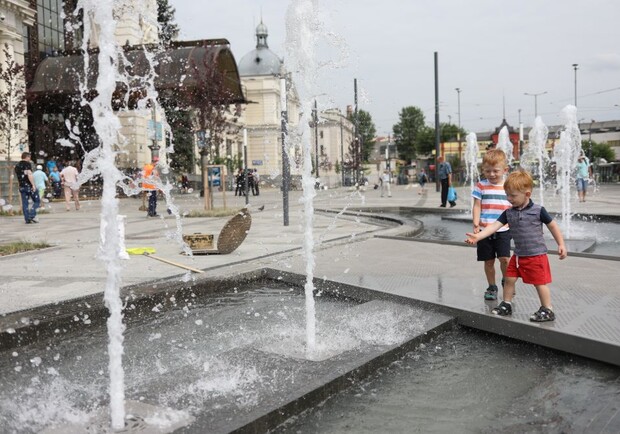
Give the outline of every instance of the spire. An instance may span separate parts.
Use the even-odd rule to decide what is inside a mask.
[[[268,48],[267,40],[268,32],[267,26],[263,24],[262,17],[259,25],[257,26],[256,31],[257,43],[256,48]]]

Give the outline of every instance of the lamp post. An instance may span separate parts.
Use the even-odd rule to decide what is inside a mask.
[[[458,147],[458,151],[459,159],[462,158],[462,145],[460,133],[461,126],[461,122],[460,101],[460,97],[461,89],[459,88],[455,88],[457,95],[458,113],[457,111],[458,117],[458,129],[457,133]]]
[[[524,95],[528,96],[532,96],[534,97],[535,105],[535,119],[537,116],[537,97],[541,95],[547,94],[547,91],[543,91],[545,92],[538,93],[532,94],[534,93],[524,93]]]
[[[148,146],[151,151],[151,162],[153,162],[157,156],[159,158],[159,151],[160,147],[158,143],[157,130],[156,111],[156,107],[155,102],[152,102],[151,111],[151,116],[152,130],[150,131],[152,135],[152,144]]]
[[[576,108],[577,106],[577,70],[579,65],[575,63],[576,64],[572,64],[572,66],[574,70],[574,104]]]
[[[243,139],[244,161],[244,189],[245,201],[246,207],[249,203],[248,179],[249,175],[248,171],[247,154],[247,130],[245,127],[243,130]]]
[[[319,158],[318,135],[318,116],[317,101],[315,98],[314,102],[313,117],[314,128],[315,142],[315,172],[318,184],[319,172]]]
[[[287,153],[287,144],[288,130],[287,94],[286,83],[286,78],[280,78],[280,94],[281,116],[281,129],[282,163],[282,183],[283,205],[283,226],[289,226],[289,198],[290,172],[289,157]]]
[[[197,138],[197,142],[200,153],[201,174],[203,186],[203,194],[205,202],[205,210],[210,210],[211,208],[210,192],[208,178],[207,158],[208,152],[208,143],[210,140],[210,134],[209,130],[200,130],[196,132]]]

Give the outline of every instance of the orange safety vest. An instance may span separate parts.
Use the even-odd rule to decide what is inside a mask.
[[[144,166],[143,173],[143,178],[147,179],[152,177],[157,176],[157,172],[155,169],[153,164],[148,163]],[[145,182],[142,183],[142,188],[145,190],[155,190],[156,186],[152,184]]]

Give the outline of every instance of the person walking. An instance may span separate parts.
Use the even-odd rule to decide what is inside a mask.
[[[391,196],[390,175],[388,171],[389,170],[384,170],[384,171],[380,178],[381,186],[381,197],[384,197],[384,192],[387,191],[388,197],[392,197]]]
[[[532,202],[533,179],[527,172],[520,170],[510,174],[503,185],[512,208],[505,210],[496,221],[480,232],[466,234],[467,238],[465,242],[469,244],[474,244],[492,235],[508,223],[515,246],[514,253],[510,260],[506,271],[502,302],[492,310],[492,314],[502,316],[512,315],[512,302],[516,282],[519,277],[524,283],[534,285],[537,291],[541,305],[539,309],[530,316],[530,321],[537,322],[555,321],[555,314],[552,307],[550,289],[548,285],[552,279],[542,225],[546,225],[557,244],[557,251],[561,260],[566,258],[568,254],[559,225],[554,221],[545,208]]]
[[[418,180],[420,187],[419,192],[418,190],[418,195],[421,195],[426,194],[426,190],[425,186],[426,184],[429,180],[424,168],[423,167],[418,175]]]
[[[36,216],[36,211],[40,205],[40,199],[33,176],[31,161],[31,154],[28,152],[23,152],[21,156],[21,161],[17,163],[14,169],[18,182],[22,206],[22,210],[26,225],[39,222]],[[32,208],[30,208],[30,199],[33,203]]]
[[[70,211],[70,202],[72,197],[77,211],[80,209],[79,194],[80,186],[78,182],[78,176],[79,174],[77,168],[73,166],[73,164],[70,160],[65,166],[60,173],[60,176],[64,191],[66,208],[66,211]]]
[[[60,198],[61,194],[61,180],[60,173],[58,170],[58,166],[54,165],[51,172],[49,176],[52,185],[53,197],[56,198]]]
[[[439,165],[438,170],[438,175],[440,180],[441,186],[441,203],[440,207],[446,207],[448,200],[448,191],[452,184],[452,170],[451,166],[449,162],[445,161],[443,156],[439,156],[437,160]],[[451,207],[456,206],[456,202],[453,200],[449,202]]]
[[[476,183],[472,192],[473,205],[472,212],[473,233],[478,233],[497,220],[503,211],[511,207],[504,190],[504,180],[508,167],[506,154],[501,150],[488,150],[483,157],[482,166],[482,171],[485,178]],[[503,287],[504,278],[511,253],[511,239],[508,225],[505,225],[494,234],[485,239],[481,240],[477,243],[477,260],[484,263],[484,270],[488,286],[484,294],[484,300],[497,300],[498,288],[496,284],[495,259],[499,261],[502,277],[501,281]]]
[[[586,202],[586,195],[589,181],[592,177],[592,167],[588,158],[582,153],[578,158],[577,169],[576,186],[578,193],[579,202]]]
[[[147,217],[159,217],[156,211],[157,205],[157,187],[156,185],[159,181],[159,174],[156,166],[159,160],[158,156],[153,156],[152,162],[145,164],[142,173],[143,182],[142,183],[142,188],[145,192],[148,200]]]
[[[48,178],[43,169],[42,165],[37,165],[34,174],[33,172],[33,177],[37,191],[41,200],[46,201],[46,198],[44,200],[46,187],[48,183]]]
[[[260,177],[257,171],[257,169],[253,169],[253,178],[254,192],[253,190],[254,195],[259,196],[260,192],[260,185],[259,187],[260,181]]]

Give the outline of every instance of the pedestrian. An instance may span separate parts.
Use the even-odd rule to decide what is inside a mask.
[[[389,170],[384,170],[384,171],[380,178],[381,188],[381,197],[384,197],[384,191],[387,191],[388,197],[392,197],[391,196],[390,175],[388,171]]]
[[[37,165],[34,174],[33,172],[33,177],[38,194],[40,199],[44,201],[45,193],[46,187],[48,183],[48,177],[43,170],[42,165]]]
[[[259,196],[260,192],[260,185],[259,187],[260,181],[260,177],[257,171],[257,169],[253,169],[254,191],[253,193],[257,196]]]
[[[31,154],[28,152],[23,152],[21,156],[21,161],[17,163],[14,169],[18,182],[22,206],[23,214],[26,224],[38,223],[39,222],[36,216],[36,211],[40,205],[40,199],[33,176],[31,161]],[[33,204],[32,208],[30,208],[30,200],[32,200]]]
[[[181,177],[181,182],[182,192],[187,194],[189,191],[190,185],[189,178],[187,173],[183,173]]]
[[[235,188],[235,196],[240,196],[245,195],[244,184],[244,176],[243,169],[240,168],[235,178],[236,187]]]
[[[54,165],[51,172],[49,176],[49,178],[51,182],[53,193],[53,197],[57,199],[58,198],[60,198],[61,194],[61,180],[60,173],[58,170],[58,166]]]
[[[255,194],[255,183],[254,174],[252,170],[253,169],[247,169],[246,174],[247,177],[248,175],[248,190],[247,195],[251,190],[253,197]]]
[[[419,192],[418,190],[418,195],[426,194],[426,191],[425,186],[427,182],[429,182],[428,176],[426,173],[424,168],[420,168],[420,172],[418,175],[418,180],[420,187]]]
[[[61,181],[63,186],[65,198],[66,211],[70,211],[70,203],[72,197],[77,211],[80,209],[79,196],[80,185],[78,182],[78,171],[71,161],[68,161],[60,173]]]
[[[586,202],[586,195],[589,181],[592,177],[592,167],[588,158],[582,153],[579,157],[578,156],[576,185],[578,193],[579,202]]]
[[[485,178],[476,183],[472,192],[473,205],[472,212],[473,233],[478,233],[496,221],[503,211],[511,207],[504,190],[504,182],[508,167],[506,154],[501,150],[494,149],[486,152],[482,161],[482,172]],[[484,294],[484,300],[497,300],[498,288],[496,284],[495,259],[498,259],[502,276],[502,287],[505,280],[506,269],[510,258],[511,239],[508,225],[504,225],[495,233],[477,243],[477,261],[484,262],[484,270],[488,286]]]
[[[555,321],[555,314],[552,307],[550,289],[548,285],[552,279],[543,232],[542,223],[546,225],[558,246],[559,259],[565,259],[568,253],[559,226],[548,213],[545,208],[532,202],[531,197],[533,186],[533,180],[529,173],[520,170],[512,173],[508,176],[504,184],[504,188],[508,199],[512,207],[504,211],[497,220],[478,233],[467,233],[466,243],[474,244],[495,233],[506,224],[509,224],[511,235],[514,241],[515,249],[507,267],[503,292],[503,301],[492,310],[491,314],[503,316],[512,315],[512,302],[516,282],[519,277],[524,283],[534,285],[537,291],[541,306],[535,313],[530,316],[530,321],[537,322]]]
[[[148,200],[147,217],[157,217],[159,216],[156,211],[157,205],[157,194],[158,192],[156,184],[160,182],[159,178],[159,174],[156,166],[159,160],[158,156],[154,156],[151,162],[145,164],[142,173],[143,182],[142,183],[142,188],[146,195]]]
[[[451,166],[449,162],[445,161],[443,156],[439,156],[437,160],[439,166],[438,169],[438,175],[440,180],[441,186],[441,203],[440,207],[446,207],[447,202],[449,201],[451,207],[457,206],[455,200],[448,200],[448,191],[452,184],[452,170]]]

